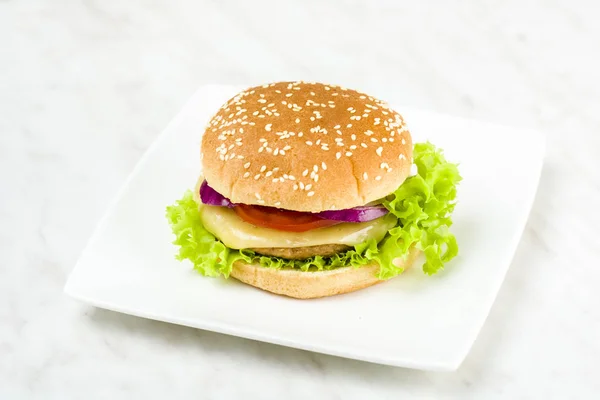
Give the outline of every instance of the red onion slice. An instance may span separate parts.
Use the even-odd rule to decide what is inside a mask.
[[[199,193],[202,203],[209,205],[220,206],[224,206],[230,208],[234,208],[235,204],[209,186],[206,180],[204,180],[200,187]]]
[[[381,217],[385,215],[390,211],[383,206],[361,206],[342,210],[323,211],[316,214],[319,218],[330,220],[349,222],[367,222]]]
[[[325,211],[317,213],[308,213],[323,219],[354,223],[371,221],[386,215],[389,211],[383,206],[361,206],[348,209]],[[232,208],[237,205],[232,202],[209,186],[204,180],[200,187],[200,198],[203,204]]]

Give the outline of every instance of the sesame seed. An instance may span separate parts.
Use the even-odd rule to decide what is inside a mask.
[[[336,155],[336,159],[340,159],[341,157],[341,152],[337,152]]]
[[[290,97],[294,94],[292,93],[288,93],[287,92],[286,97]]]
[[[296,118],[295,121],[295,123],[300,123],[300,119],[298,118]]]
[[[247,173],[244,173],[243,177],[246,178],[248,178],[250,176],[250,172],[245,172]]]
[[[353,153],[349,151],[345,153],[346,156],[350,157],[352,154]]]
[[[406,143],[405,139],[403,137],[401,141],[402,145],[405,145]]]
[[[376,138],[370,138],[371,142],[375,142],[374,143],[378,142],[378,139]]]
[[[353,134],[352,133],[351,138],[353,141],[356,140],[356,136],[357,135]]]
[[[376,180],[378,181],[381,180],[381,176],[376,176],[375,179]]]
[[[378,156],[381,156],[382,154],[383,146],[382,148],[381,146],[377,148],[376,152]]]
[[[366,180],[368,179],[368,175],[367,172],[364,172],[363,175],[363,179]]]
[[[271,131],[271,128],[272,124],[268,123],[270,124],[265,125],[265,130],[267,131]]]
[[[298,184],[294,184],[293,186],[293,190],[298,190],[298,186],[299,188]]]
[[[350,148],[352,150],[354,150],[358,147],[355,145],[351,145]]]
[[[335,128],[333,129],[338,129],[342,126],[339,125],[337,125],[333,127]]]
[[[316,165],[313,166],[313,171],[316,172],[318,172],[318,166]]]
[[[380,168],[383,169],[387,167],[389,167],[387,163],[384,162],[380,164]]]
[[[302,176],[306,177],[308,174],[309,170],[307,169],[305,169],[302,174]]]
[[[312,188],[312,184],[309,184],[305,185],[304,191],[305,190],[310,190]]]
[[[303,132],[299,132],[297,136],[300,137],[304,136],[303,135]]]
[[[299,186],[301,190],[304,190],[305,186],[303,182],[299,182]]]
[[[258,100],[259,103],[266,103],[267,101],[266,100],[261,98],[261,99]]]
[[[277,201],[279,202],[274,203],[274,204],[276,207],[281,205],[281,202]]]
[[[306,195],[310,197],[313,196],[315,192],[313,191],[310,192]]]
[[[279,148],[276,148],[274,152],[273,153],[275,156],[279,154]]]
[[[323,170],[326,170],[327,168],[326,164],[324,163],[326,162],[322,162],[321,166]]]
[[[260,194],[257,192],[256,191],[255,196],[256,198],[260,200],[261,198]]]
[[[273,184],[274,183],[277,183],[279,180],[279,178],[276,178],[272,179]]]
[[[270,177],[273,173],[272,171],[268,171],[265,175],[266,177]]]
[[[361,143],[361,147],[366,148],[367,148],[367,145],[365,143]]]
[[[312,141],[306,141],[305,143],[310,146],[312,146],[313,142],[312,144]]]
[[[255,180],[258,180],[260,178],[260,174],[256,174],[254,177]]]
[[[407,158],[405,156],[402,152],[399,156],[399,159],[403,160]]]
[[[346,124],[348,125],[345,127],[350,128],[352,127],[352,124]]]
[[[384,143],[387,142],[388,139],[385,137],[381,139],[383,143],[384,141]]]
[[[261,173],[265,171],[266,169],[266,165],[262,165],[260,169],[260,171]]]

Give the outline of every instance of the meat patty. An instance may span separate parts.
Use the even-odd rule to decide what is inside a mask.
[[[328,244],[324,245],[311,246],[292,248],[252,248],[251,250],[262,255],[273,256],[289,259],[306,259],[318,255],[324,257],[328,257],[341,252],[351,249],[350,246],[339,244]]]

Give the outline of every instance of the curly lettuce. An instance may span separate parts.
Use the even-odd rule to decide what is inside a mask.
[[[173,243],[179,247],[178,260],[188,259],[201,275],[215,277],[220,276],[229,277],[234,261],[241,260],[250,263],[257,263],[266,268],[291,268],[303,271],[320,271],[349,266],[358,267],[374,262],[379,263],[378,279],[388,279],[402,273],[404,269],[393,264],[394,259],[407,257],[412,246],[420,250],[425,254],[424,272],[431,275],[442,269],[445,264],[458,254],[457,241],[448,228],[452,225],[451,214],[455,206],[456,186],[461,179],[456,165],[446,161],[441,150],[429,143],[419,143],[414,146],[413,158],[418,170],[417,175],[409,178],[393,193],[384,199],[383,204],[390,212],[385,218],[396,218],[396,224],[379,244],[373,239],[357,245],[351,250],[328,257],[315,256],[304,260],[291,260],[278,257],[264,256],[247,249],[235,250],[226,246],[203,226],[198,210],[198,206],[191,191],[186,192],[174,205],[167,207],[166,215],[176,239]]]
[[[444,265],[458,254],[458,246],[455,236],[448,230],[452,224],[451,215],[455,207],[456,187],[462,178],[458,171],[457,165],[446,161],[442,151],[429,143],[419,143],[414,146],[413,157],[418,173],[408,179],[382,203],[398,220],[397,226],[391,229],[379,245],[380,255],[378,260],[381,267],[379,274],[382,279],[393,277],[402,272],[401,268],[395,267],[391,260],[396,257],[405,258],[411,245],[424,252],[426,262],[423,265],[423,271],[430,275],[442,269]]]

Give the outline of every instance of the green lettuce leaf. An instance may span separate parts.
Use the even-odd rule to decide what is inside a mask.
[[[229,277],[234,262],[241,259],[249,263],[257,263],[266,268],[292,268],[304,271],[319,271],[348,266],[360,267],[375,261],[381,266],[377,276],[381,279],[388,279],[402,273],[403,269],[392,264],[395,258],[405,258],[413,246],[423,251],[426,261],[423,267],[425,273],[432,274],[438,271],[458,253],[456,239],[448,230],[452,223],[450,215],[454,208],[457,184],[461,179],[455,164],[448,163],[439,149],[429,143],[415,144],[413,157],[419,173],[409,178],[393,193],[383,200],[383,205],[391,211],[385,218],[396,219],[396,225],[379,244],[373,239],[357,245],[351,250],[328,257],[315,256],[305,260],[290,260],[277,257],[264,256],[247,249],[237,250],[230,249],[204,228],[198,212],[198,206],[191,191],[186,192],[174,205],[167,207],[167,218],[176,237],[173,243],[179,247],[178,260],[189,259],[197,271],[206,276],[220,276]]]
[[[380,278],[384,279],[392,277],[402,272],[390,262],[393,258],[406,256],[411,245],[424,252],[426,261],[423,266],[424,272],[430,275],[439,271],[444,265],[458,254],[458,247],[455,237],[448,229],[452,224],[451,214],[455,208],[456,188],[461,179],[456,165],[446,161],[442,151],[430,143],[419,143],[414,146],[413,158],[418,170],[417,175],[409,178],[392,194],[385,199],[383,204],[398,219],[398,223],[380,243]]]
[[[204,228],[198,210],[198,206],[191,191],[187,191],[181,199],[171,206],[167,207],[166,216],[177,239],[172,243],[179,246],[179,252],[176,257],[180,261],[186,259],[190,260],[197,271],[206,276],[216,277],[222,275],[229,278],[233,263],[242,257],[239,251],[230,249]]]

